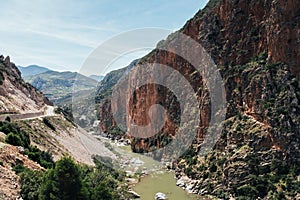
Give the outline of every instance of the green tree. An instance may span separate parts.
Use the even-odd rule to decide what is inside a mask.
[[[41,188],[39,198],[46,200],[67,200],[74,199],[74,200],[83,198],[81,194],[82,186],[80,175],[79,167],[75,163],[70,157],[64,157],[56,163],[55,169],[50,169]]]
[[[38,199],[39,194],[39,190],[41,186],[43,180],[44,172],[36,171],[32,171],[28,169],[26,169],[20,174],[21,180],[21,193],[20,191],[21,197],[25,200],[33,200]]]

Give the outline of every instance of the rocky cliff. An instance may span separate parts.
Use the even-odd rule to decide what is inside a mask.
[[[227,0],[222,0],[207,12],[199,11],[194,18],[188,21],[181,31],[185,33],[198,41],[210,52],[217,64],[226,66],[230,64],[233,65],[244,64],[248,62],[250,58],[263,52],[267,52],[267,60],[271,63],[282,62],[288,64],[290,71],[299,78],[299,36],[299,21],[300,15],[299,6],[300,2],[295,0],[281,1],[273,1],[269,0],[260,2],[249,0],[243,1],[235,0],[231,1]],[[212,0],[210,4],[214,3]]]
[[[179,180],[188,180],[182,186],[189,191],[198,194],[210,194],[226,199],[230,197],[253,199],[258,197],[265,198],[299,198],[300,130],[300,90],[299,86],[300,74],[299,44],[300,40],[300,2],[296,0],[267,0],[263,1],[245,0],[220,0],[209,2],[205,9],[200,11],[179,31],[158,44],[158,47],[164,47],[167,51],[160,48],[154,50],[139,62],[151,65],[155,63],[166,65],[180,72],[191,84],[199,100],[200,120],[198,127],[198,133],[193,145],[177,163],[176,174]],[[211,117],[211,109],[210,94],[205,85],[205,80],[201,75],[196,73],[191,64],[178,55],[172,53],[174,48],[174,42],[178,33],[182,33],[192,38],[204,47],[218,67],[224,83],[227,108],[226,118],[223,131],[212,152],[204,156],[198,155],[203,140],[207,135],[207,131]],[[145,125],[149,123],[147,112],[152,104],[160,104],[168,110],[168,117],[162,130],[155,136],[148,138],[132,138],[132,150],[138,152],[149,152],[167,145],[172,139],[178,129],[178,104],[175,97],[165,88],[155,85],[148,85],[143,88],[137,88],[130,102],[130,117],[136,124]],[[101,125],[106,131],[115,130],[115,123],[112,117],[109,96],[107,101],[101,105],[100,119],[107,122]],[[185,52],[194,52],[183,42],[176,47]],[[139,74],[132,74],[134,80],[138,80]],[[126,95],[129,91],[118,91]],[[155,155],[158,159],[161,155]]]
[[[2,55],[0,58],[0,105],[1,103],[0,109],[0,113],[25,113],[32,112],[30,113],[36,112],[43,111],[45,105],[52,105],[52,103],[40,92],[29,84],[24,82],[25,81],[21,78],[21,74],[15,64],[11,62],[8,56],[5,59]]]

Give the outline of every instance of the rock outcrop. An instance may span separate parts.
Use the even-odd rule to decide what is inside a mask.
[[[174,54],[172,50],[177,33],[173,34],[157,45],[170,51],[156,49],[139,61],[151,65],[157,63],[168,66],[179,72],[187,79],[194,89],[199,100],[200,120],[198,127],[198,133],[193,145],[176,165],[177,177],[181,180],[186,174],[193,184],[185,188],[194,193],[201,194],[212,194],[221,198],[227,199],[231,196],[236,197],[263,198],[267,197],[278,198],[282,196],[286,198],[295,198],[299,192],[299,180],[291,177],[299,177],[300,155],[300,90],[299,86],[300,74],[300,2],[296,0],[267,0],[263,1],[245,0],[217,0],[209,2],[205,9],[201,10],[179,31],[192,38],[204,47],[216,64],[222,76],[226,94],[222,94],[227,101],[227,111],[224,129],[212,152],[204,156],[198,155],[203,139],[207,137],[207,131],[211,117],[211,109],[210,94],[205,85],[205,81],[184,58]],[[165,88],[150,84],[142,88],[137,88],[130,102],[130,117],[136,124],[146,125],[150,122],[147,113],[152,104],[160,104],[167,109],[168,117],[162,130],[155,136],[148,138],[132,138],[132,149],[136,152],[149,152],[167,145],[172,139],[178,129],[178,103],[173,95]],[[101,105],[100,111],[101,126],[105,131],[116,130],[116,124],[113,120],[109,95],[107,93],[105,103]],[[191,54],[194,51],[182,42],[175,47]],[[139,74],[133,74],[133,80],[138,80]],[[129,91],[118,91],[125,96]],[[160,159],[160,154],[154,156]],[[167,80],[172,81],[171,75]]]
[[[11,62],[8,55],[5,59],[1,55],[0,62],[0,114],[11,113],[22,113],[20,114],[31,112],[36,112],[43,111],[45,105],[52,105],[52,103],[40,92],[29,84],[24,82],[25,81],[21,78],[21,74],[15,64]]]

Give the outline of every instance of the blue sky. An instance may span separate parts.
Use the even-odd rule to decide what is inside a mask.
[[[12,61],[18,65],[25,66],[32,64],[36,64],[60,71],[79,71],[87,57],[101,44],[114,36],[133,29],[138,29],[148,27],[154,27],[166,29],[174,31],[180,28],[201,8],[207,3],[207,0],[175,0],[171,1],[155,0],[76,0],[34,0],[28,1],[20,0],[0,1],[1,5],[0,22],[0,54],[6,55],[10,55]],[[129,61],[146,53],[141,51],[131,55],[117,63],[115,68],[127,65]],[[156,40],[152,46],[155,47]]]

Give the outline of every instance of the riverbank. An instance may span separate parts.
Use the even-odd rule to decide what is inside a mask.
[[[175,177],[175,171],[167,169],[167,167],[159,162],[150,157],[145,156],[145,155],[132,152],[130,146],[123,142],[113,141],[107,138],[101,137],[97,137],[105,143],[107,148],[114,152],[118,157],[118,162],[115,166],[121,170],[126,172],[128,184],[129,184],[131,189],[139,195],[141,200],[153,200],[156,193],[161,192],[167,195],[168,199],[181,200],[198,200],[205,199],[194,194],[190,194],[186,191],[180,187],[176,185],[177,181]]]

